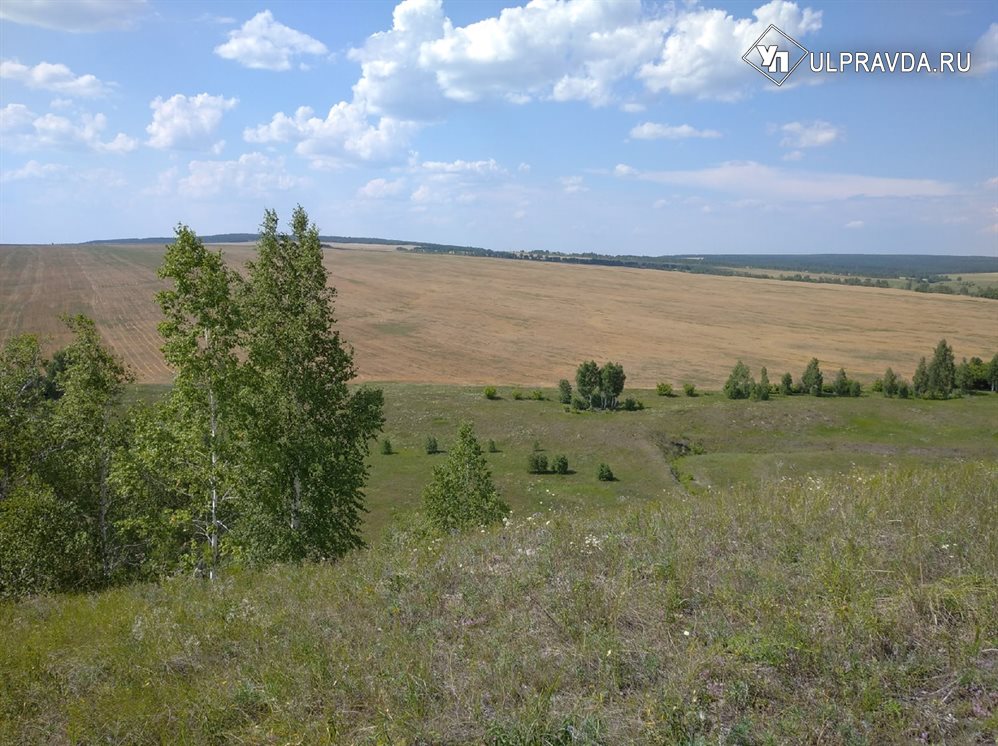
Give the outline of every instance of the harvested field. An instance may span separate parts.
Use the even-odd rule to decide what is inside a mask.
[[[844,366],[849,373],[869,381],[890,365],[909,378],[920,355],[929,355],[936,342],[944,336],[960,356],[991,356],[998,348],[998,305],[995,301],[893,290],[605,267],[568,266],[457,256],[410,254],[383,247],[342,247],[328,251],[326,263],[338,292],[337,313],[344,336],[354,345],[361,379],[443,383],[549,385],[572,374],[576,363],[585,358],[623,362],[631,385],[650,386],[660,380],[718,387],[738,357],[754,369],[767,365],[773,381],[786,369],[798,376],[811,356],[818,357],[827,372]],[[57,314],[81,312],[93,316],[109,343],[132,365],[140,382],[169,382],[171,373],[160,358],[155,292],[161,285],[155,274],[163,247],[114,245],[0,247],[0,340],[27,330],[46,335],[52,348],[67,341]],[[223,249],[235,265],[252,257],[251,245],[227,245]]]

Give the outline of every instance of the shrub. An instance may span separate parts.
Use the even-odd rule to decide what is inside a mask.
[[[751,395],[752,401],[769,400],[771,391],[771,387],[769,381],[766,367],[762,367],[760,374],[760,378],[759,382],[753,385]]]
[[[724,392],[728,399],[745,399],[750,397],[755,385],[748,368],[740,359],[734,367],[729,377],[724,386]]]
[[[567,457],[563,455],[558,455],[552,460],[551,470],[558,474],[568,474],[569,470],[569,465]]]
[[[541,474],[548,472],[548,464],[547,457],[542,453],[538,453],[534,452],[528,458],[528,469],[530,473]]]
[[[877,393],[884,392],[884,381],[881,377],[874,380],[871,386],[871,391]]]
[[[582,398],[578,396],[574,396],[572,402],[572,407],[577,410],[582,411],[589,409],[589,402]]]
[[[534,389],[536,390],[531,391],[530,398],[537,401],[544,401],[545,397],[543,391]]]
[[[794,387],[791,373],[787,372],[782,375],[780,386],[780,393],[784,395],[792,395],[794,392]]]
[[[489,453],[498,453],[499,451],[495,441],[492,439],[488,439],[487,449]]]
[[[597,476],[599,481],[603,481],[610,482],[615,481],[615,477],[610,467],[605,463],[601,463],[598,467]]]
[[[860,397],[862,392],[860,381],[852,380],[849,385],[849,395],[852,397]]]
[[[683,389],[685,396],[689,397],[693,397],[697,396],[696,388],[694,384],[690,383],[683,383]]]
[[[566,379],[561,379],[558,386],[559,392],[559,402],[562,404],[572,404],[572,387],[570,382]]]
[[[453,530],[473,526],[481,526],[499,521],[509,513],[509,507],[501,498],[492,481],[491,474],[470,423],[461,424],[456,442],[451,448],[447,461],[435,467],[432,480],[423,491],[423,500],[426,511],[433,524],[444,530]]]
[[[850,382],[843,368],[840,368],[835,377],[832,386],[834,393],[838,396],[847,396],[850,392]]]
[[[532,444],[532,451],[535,452],[539,452],[543,450],[539,440],[534,440]]]
[[[627,397],[622,404],[622,408],[626,411],[635,411],[642,410],[645,408],[643,403],[637,400],[632,397]]]
[[[439,449],[437,439],[433,436],[428,436],[425,443],[425,450],[428,455],[433,455],[439,453]]]
[[[388,438],[384,438],[381,443],[381,453],[384,455],[391,455],[394,453],[392,443]]]
[[[673,389],[672,385],[668,383],[661,382],[656,385],[656,391],[657,395],[662,396],[669,397],[673,396]]]
[[[524,399],[524,395],[522,391],[518,389],[514,389],[512,393],[513,399],[519,401]]]
[[[484,389],[484,395],[486,399],[491,400],[495,400],[499,398],[497,390],[495,386],[486,386]]]
[[[801,390],[815,396],[821,396],[823,392],[823,375],[819,366],[819,362],[817,358],[812,358],[809,362],[804,372],[801,377]]]

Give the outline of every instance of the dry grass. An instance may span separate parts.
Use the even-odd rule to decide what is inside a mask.
[[[998,346],[994,301],[891,290],[603,267],[562,266],[466,257],[404,254],[390,249],[353,246],[327,252],[327,262],[339,294],[337,311],[345,337],[354,344],[361,379],[476,384],[491,382],[550,385],[571,373],[576,362],[586,357],[623,362],[631,385],[651,386],[661,379],[717,387],[739,356],[754,369],[767,364],[772,379],[786,369],[798,375],[809,357],[817,356],[828,371],[843,366],[851,374],[870,380],[890,365],[907,376],[942,336],[954,346],[957,356],[991,355]],[[65,311],[94,315],[105,337],[132,366],[141,382],[167,382],[171,377],[158,352],[155,270],[163,248],[154,246],[0,246],[0,340],[26,330],[50,335],[53,346],[67,340],[55,315]],[[241,264],[253,254],[250,245],[225,246],[233,262]]]

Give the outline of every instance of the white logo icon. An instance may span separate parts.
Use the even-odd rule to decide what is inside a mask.
[[[771,23],[764,32],[744,54],[742,59],[769,79],[778,86],[782,85],[810,53],[804,46]]]

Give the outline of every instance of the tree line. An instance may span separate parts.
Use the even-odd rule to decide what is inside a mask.
[[[0,354],[0,597],[49,590],[98,588],[124,581],[186,571],[212,578],[222,562],[251,564],[337,557],[363,544],[360,527],[369,443],[383,425],[383,392],[372,388],[347,388],[355,374],[351,348],[339,337],[333,312],[335,289],[328,287],[318,230],[300,206],[292,214],[290,233],[279,232],[276,212],[265,212],[256,253],[244,276],[225,265],[220,251],[210,251],[188,226],[178,226],[158,274],[170,285],[156,296],[165,318],[159,326],[165,359],[176,373],[170,393],[159,403],[123,405],[123,395],[132,375],[102,343],[94,322],[83,316],[66,317],[74,342],[45,362],[36,336],[24,334],[7,342]]]

